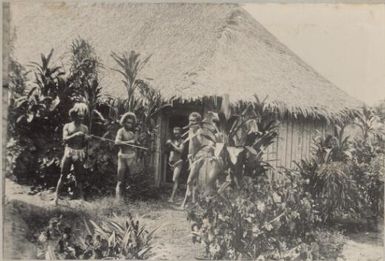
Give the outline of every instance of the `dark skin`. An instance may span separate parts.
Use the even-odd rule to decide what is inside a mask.
[[[125,133],[123,131],[119,136],[119,131],[115,141],[115,145],[119,146],[121,154],[129,154],[135,151],[129,144],[136,144],[136,139],[132,132],[135,122],[133,118],[127,118],[124,122],[123,126]],[[121,188],[126,172],[130,172],[130,167],[132,163],[132,159],[118,158],[118,167],[117,171],[118,179],[116,187],[116,200],[120,202],[122,194]]]
[[[170,154],[170,158],[175,158],[173,159],[169,159],[172,160],[176,160],[176,161],[180,160],[179,156],[178,156],[174,153],[176,152],[180,155],[182,153],[183,149],[183,144],[181,140],[181,132],[178,128],[173,130],[174,141],[169,140],[165,143],[170,146],[173,151],[171,156]],[[179,178],[181,171],[182,165],[177,165],[179,166],[174,167],[173,176],[173,181],[174,183],[172,193],[169,202],[173,202],[174,200],[175,194],[177,190],[179,182]],[[175,142],[180,140],[180,144],[178,146]]]
[[[185,197],[181,206],[182,209],[185,208],[188,199],[192,194],[192,202],[195,203],[196,190],[197,186],[197,179],[201,172],[206,172],[206,169],[208,169],[206,191],[207,193],[211,192],[214,188],[214,184],[218,175],[220,171],[220,165],[217,160],[209,161],[205,168],[203,168],[206,160],[193,159],[193,155],[189,155],[190,163],[190,171],[187,182],[187,188],[186,192]],[[188,153],[196,153],[196,150],[203,144],[208,144],[212,141],[210,141],[202,135],[202,132],[200,120],[195,117],[190,116],[189,120],[190,132],[191,130],[190,137],[190,145],[189,145],[191,149]],[[210,157],[212,152],[208,152],[208,156]],[[195,160],[195,164],[191,161]],[[198,146],[197,148],[194,146]]]
[[[122,151],[122,153],[127,153],[132,151],[132,147],[126,144],[135,144],[136,140],[134,139],[130,139],[125,141],[117,140],[115,141],[115,145],[118,145]],[[124,123],[124,130],[128,132],[133,130],[134,122],[134,120],[130,118],[128,118]]]
[[[66,145],[67,146],[72,149],[80,150],[85,147],[85,142],[89,140],[88,132],[88,128],[83,124],[84,118],[84,114],[73,115],[73,121],[67,124],[63,128],[63,140]],[[62,183],[63,176],[67,175],[70,169],[70,166],[73,165],[78,173],[82,168],[83,162],[79,160],[74,161],[70,158],[63,158],[62,162],[61,173],[60,177],[57,184],[56,190],[56,194],[54,200],[54,205],[58,205],[59,193]],[[78,181],[78,186],[80,197],[83,198],[82,184]]]

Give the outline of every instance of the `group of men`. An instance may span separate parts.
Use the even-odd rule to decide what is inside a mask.
[[[59,198],[59,192],[62,185],[63,177],[67,176],[73,165],[76,179],[78,184],[79,196],[83,198],[82,182],[84,181],[85,173],[84,164],[86,157],[86,152],[85,150],[88,140],[92,138],[89,134],[88,127],[83,124],[86,115],[79,104],[75,104],[73,108],[69,111],[71,122],[64,125],[63,130],[63,139],[65,146],[63,158],[61,164],[61,174],[57,184],[54,201],[56,206]],[[195,193],[196,181],[203,164],[207,161],[201,160],[212,156],[214,152],[210,142],[201,135],[203,131],[201,126],[202,116],[196,112],[192,112],[189,117],[189,139],[188,158],[190,166],[190,170],[187,182],[187,189],[182,205],[184,208],[188,199],[192,194],[192,201],[195,202]],[[125,180],[126,174],[130,172],[136,160],[137,140],[138,135],[134,130],[137,119],[135,114],[131,112],[127,112],[121,118],[120,122],[121,128],[118,130],[115,141],[115,145],[119,147],[117,173],[116,198],[119,202],[122,196],[122,186]],[[184,161],[182,155],[186,142],[182,138],[182,127],[173,127],[173,138],[165,142],[170,149],[169,164],[173,172],[173,180],[174,184],[169,202],[173,202],[178,187],[179,179]],[[209,175],[212,179],[216,177],[215,169]]]

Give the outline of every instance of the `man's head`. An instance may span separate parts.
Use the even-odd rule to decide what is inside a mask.
[[[197,112],[192,112],[189,117],[189,123],[190,129],[194,129],[194,130],[198,128],[199,128],[200,124],[202,120],[202,116]]]
[[[181,128],[176,126],[176,127],[173,128],[173,134],[175,138],[180,138],[181,136],[182,129]]]
[[[136,116],[135,114],[131,112],[126,112],[122,117],[120,121],[120,125],[124,127],[124,128],[128,130],[134,128],[134,127],[136,123]]]
[[[84,121],[85,117],[88,112],[88,106],[84,103],[75,103],[74,105],[69,112],[71,119],[72,120],[77,123],[81,123]]]

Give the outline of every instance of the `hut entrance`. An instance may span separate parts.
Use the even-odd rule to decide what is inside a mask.
[[[168,129],[168,137],[171,138],[172,136],[173,128],[177,126],[183,128],[183,127],[188,125],[188,114],[184,115],[174,115],[170,116],[169,120]],[[185,161],[184,165],[183,166],[182,172],[180,175],[179,180],[180,184],[183,184],[187,182],[188,170],[187,156],[188,152],[188,143],[186,143],[185,146],[182,156]],[[167,164],[166,165],[166,169],[165,182],[168,183],[172,183],[173,181],[172,182],[173,175],[171,167]],[[169,153],[167,153],[167,157],[166,160],[168,159]],[[183,132],[185,131],[184,129]]]

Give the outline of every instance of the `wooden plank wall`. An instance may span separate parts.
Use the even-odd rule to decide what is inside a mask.
[[[295,162],[298,162],[302,159],[309,159],[311,155],[313,139],[317,135],[317,130],[323,135],[332,133],[332,129],[326,122],[305,120],[284,120],[279,124],[278,136],[275,141],[266,151],[264,155],[264,160],[267,160],[272,166],[278,170],[283,168],[295,168]]]

